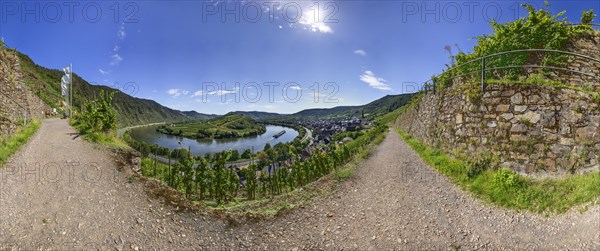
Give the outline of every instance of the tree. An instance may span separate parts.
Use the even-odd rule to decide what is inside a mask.
[[[267,151],[272,148],[271,147],[270,143],[266,143],[266,145],[264,147],[263,151]]]
[[[241,156],[242,159],[247,159],[251,158],[252,153],[251,149],[248,149],[244,150],[244,151]]]
[[[581,24],[583,24],[588,25],[592,23],[596,16],[593,12],[593,9],[590,9],[590,10],[582,12],[581,20]]]
[[[259,163],[261,166],[267,164],[269,161],[269,157],[267,153],[263,151],[261,152],[257,155],[257,159],[259,160]]]
[[[178,171],[180,171],[180,175],[182,176],[182,180],[185,191],[185,195],[188,199],[192,190],[192,183],[194,179],[193,174],[193,169],[194,159],[190,156],[192,155],[184,155],[180,160],[179,166],[178,167]]]
[[[235,161],[239,159],[240,158],[240,154],[238,150],[231,150],[231,154],[229,158],[229,161]]]

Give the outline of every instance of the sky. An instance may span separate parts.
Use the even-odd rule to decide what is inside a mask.
[[[194,110],[202,113],[223,114],[232,111],[262,111],[292,114],[303,109],[365,104],[387,95],[416,92],[424,81],[441,72],[450,61],[445,45],[450,45],[454,54],[459,50],[469,52],[475,43],[474,37],[492,32],[488,24],[493,19],[503,22],[513,21],[527,14],[518,1],[370,1],[366,0],[334,1],[86,1],[79,2],[42,1],[1,1],[0,6],[0,35],[7,45],[27,54],[38,64],[49,68],[60,69],[72,63],[74,72],[91,83],[110,86],[136,97],[154,100],[165,106],[180,110]],[[555,13],[565,10],[569,21],[578,22],[583,10],[593,9],[600,13],[600,0],[584,1],[561,0],[550,2],[550,10]],[[543,1],[528,1],[537,8],[546,8]]]

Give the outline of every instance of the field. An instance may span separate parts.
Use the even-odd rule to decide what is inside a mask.
[[[189,138],[206,139],[234,138],[259,135],[266,132],[265,126],[258,123],[248,116],[241,114],[231,113],[220,117],[204,121],[189,122],[167,125],[160,126],[157,130],[162,133],[170,135],[180,136]]]

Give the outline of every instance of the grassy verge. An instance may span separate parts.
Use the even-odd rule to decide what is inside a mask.
[[[32,121],[34,122],[29,123],[27,127],[19,129],[17,133],[7,139],[0,139],[0,166],[4,164],[12,154],[19,150],[21,146],[28,142],[29,138],[40,128],[41,122],[37,120]]]
[[[117,136],[116,132],[101,132],[87,129],[79,124],[77,120],[73,119],[69,119],[69,124],[74,127],[85,140],[102,145],[111,148],[123,150],[124,149],[131,149],[124,140]]]
[[[433,167],[463,189],[471,192],[479,198],[496,205],[512,209],[529,211],[548,214],[553,213],[562,213],[575,206],[590,202],[594,204],[600,203],[600,173],[597,172],[583,175],[570,176],[560,179],[533,179],[525,177],[504,168],[499,169],[487,167],[481,169],[444,154],[441,150],[430,147],[411,136],[407,133],[397,129],[396,131],[402,136],[407,144],[428,164]]]

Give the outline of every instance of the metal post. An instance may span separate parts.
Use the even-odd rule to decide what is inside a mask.
[[[154,177],[157,177],[157,151],[155,148],[154,157],[154,168],[153,173],[154,171]]]
[[[72,108],[73,106],[73,96],[73,77],[72,75],[73,71],[73,67],[71,62],[70,66],[70,70],[69,72],[70,76],[70,80],[69,97],[69,110],[70,108],[69,116],[71,117],[73,116],[73,112]]]
[[[485,81],[485,57],[482,58],[481,71],[481,89],[482,93],[484,93],[486,88]]]

